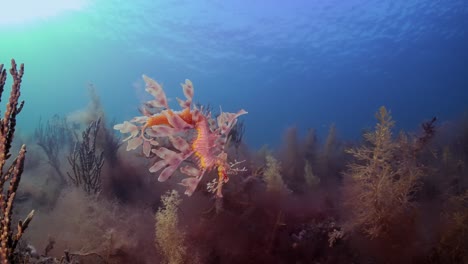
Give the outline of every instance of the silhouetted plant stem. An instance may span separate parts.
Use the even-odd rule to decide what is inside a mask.
[[[98,194],[101,189],[101,180],[100,176],[102,167],[104,163],[104,156],[102,151],[98,155],[96,148],[96,141],[100,123],[100,118],[96,121],[92,122],[82,134],[82,142],[76,142],[72,154],[67,158],[71,166],[72,166],[73,174],[67,173],[72,182],[76,187],[80,187],[88,194]]]

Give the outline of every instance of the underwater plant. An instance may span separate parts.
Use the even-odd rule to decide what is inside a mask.
[[[409,219],[408,214],[416,207],[415,194],[420,188],[424,172],[422,167],[416,160],[416,154],[417,140],[410,141],[405,134],[400,133],[398,139],[394,139],[392,133],[394,122],[390,113],[383,105],[375,115],[378,121],[374,130],[363,135],[368,144],[347,150],[356,160],[348,164],[348,169],[345,173],[346,181],[344,186],[347,193],[346,206],[352,211],[352,216],[348,223],[351,228],[362,231],[371,238],[381,237],[388,234],[391,228],[404,218]]]
[[[266,186],[268,192],[278,192],[276,193],[287,191],[288,189],[284,182],[281,173],[280,175],[281,167],[279,161],[278,161],[270,154],[268,154],[265,159],[266,159],[266,167],[263,176]]]
[[[68,158],[69,163],[74,173],[66,172],[70,179],[76,187],[80,187],[88,194],[98,194],[101,190],[101,171],[104,164],[104,151],[99,152],[96,148],[96,140],[100,125],[101,119],[99,118],[95,121],[91,122],[82,134],[82,141],[78,141],[76,142],[73,150]]]
[[[445,211],[443,215],[445,226],[438,245],[436,249],[437,257],[441,263],[468,263],[468,190],[465,190],[464,192],[458,195],[454,195],[449,198]]]
[[[65,187],[66,183],[66,177],[63,173],[61,169],[61,163],[60,159],[61,153],[61,149],[65,146],[70,146],[72,143],[72,135],[70,127],[65,118],[58,115],[54,115],[51,119],[47,120],[45,124],[40,121],[34,132],[34,136],[37,140],[37,144],[41,147],[47,156],[48,161],[51,166],[56,172],[59,178],[60,185]]]
[[[178,228],[179,221],[178,214],[178,208],[182,200],[181,200],[177,191],[173,190],[168,192],[161,197],[162,201],[162,205],[155,214],[155,247],[160,250],[162,254],[166,259],[168,264],[176,264],[183,263],[188,256],[187,248],[185,245],[186,234]]]
[[[139,116],[123,123],[115,125],[114,128],[122,133],[131,133],[122,141],[127,141],[127,151],[133,150],[141,146],[144,155],[148,158],[156,157],[157,161],[148,170],[153,173],[161,171],[158,178],[160,182],[166,181],[177,169],[189,177],[182,180],[180,184],[186,187],[185,195],[192,195],[205,173],[217,168],[218,177],[207,185],[210,192],[216,193],[217,197],[222,197],[222,187],[229,179],[228,175],[237,173],[246,169],[237,167],[240,162],[229,162],[225,148],[229,133],[236,124],[239,116],[246,114],[245,110],[241,110],[236,113],[222,112],[215,118],[211,118],[211,112],[207,111],[192,104],[194,90],[192,82],[188,80],[181,84],[186,100],[177,99],[182,111],[175,111],[170,109],[165,93],[161,85],[143,74],[147,92],[153,95],[155,99],[147,102],[142,110],[143,116]],[[181,166],[183,161],[194,160],[194,166],[189,165]]]
[[[4,113],[4,117],[0,119],[0,199],[0,227],[1,231],[0,240],[0,263],[12,263],[15,249],[26,228],[27,228],[34,215],[34,210],[31,211],[24,221],[19,221],[15,235],[11,227],[13,212],[13,206],[23,171],[26,151],[26,146],[22,145],[17,156],[4,172],[4,166],[11,155],[10,151],[15,132],[16,122],[16,117],[21,111],[24,105],[24,101],[19,102],[21,84],[24,71],[24,66],[22,63],[18,72],[17,65],[12,59],[10,73],[13,78],[13,82],[9,100],[6,105],[6,110]],[[3,64],[0,64],[0,99],[3,92],[7,74],[5,69],[3,69]],[[9,182],[6,192],[3,190],[8,180]]]

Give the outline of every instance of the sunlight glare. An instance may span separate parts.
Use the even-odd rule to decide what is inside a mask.
[[[44,0],[40,1],[34,0],[16,0],[12,1],[6,1],[0,5],[0,26],[23,24],[57,16],[67,11],[75,11],[83,9],[86,5],[88,0]]]

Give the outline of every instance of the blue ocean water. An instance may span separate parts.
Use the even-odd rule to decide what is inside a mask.
[[[141,75],[146,74],[163,84],[172,104],[176,106],[175,96],[184,96],[179,84],[188,78],[195,84],[195,101],[231,112],[244,108],[250,113],[242,118],[246,126],[246,142],[251,146],[278,145],[286,128],[296,125],[302,133],[309,128],[316,128],[322,138],[334,122],[341,138],[358,138],[363,128],[373,126],[375,113],[382,104],[391,110],[399,128],[413,130],[422,122],[436,116],[442,121],[455,119],[468,109],[468,2],[464,0],[437,1],[421,0],[273,1],[269,0],[247,1],[184,0],[164,1],[82,0],[64,10],[45,16],[19,19],[25,12],[8,9],[8,5],[0,9],[0,24],[0,62],[8,66],[11,57],[26,65],[22,94],[26,104],[18,122],[20,133],[32,132],[40,119],[56,114],[67,115],[88,105],[87,84],[92,83],[96,86],[107,116],[120,122],[139,114],[136,108],[149,97],[144,91]],[[28,10],[26,3],[21,9]]]

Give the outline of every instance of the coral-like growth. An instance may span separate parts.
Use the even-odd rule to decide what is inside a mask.
[[[356,228],[371,237],[383,236],[396,222],[400,217],[414,206],[413,196],[419,185],[422,174],[422,168],[416,164],[413,145],[409,143],[408,138],[402,134],[398,140],[393,139],[391,130],[394,125],[394,121],[385,107],[381,107],[376,116],[378,120],[375,130],[364,135],[368,144],[347,151],[357,160],[350,164],[346,176],[345,190],[347,191],[346,203],[351,210],[352,216],[348,224],[352,229]]]
[[[25,101],[19,102],[21,82],[24,71],[24,66],[22,63],[18,72],[15,60],[12,59],[10,73],[13,78],[13,84],[9,100],[3,118],[0,119],[0,213],[0,259],[1,263],[10,263],[13,261],[14,251],[18,243],[34,214],[34,210],[30,212],[25,220],[18,223],[18,230],[14,235],[11,226],[14,202],[23,171],[26,150],[26,146],[22,145],[18,155],[5,172],[4,169],[7,160],[10,156],[10,150],[15,131],[16,121],[16,117],[21,111]],[[3,92],[6,79],[6,70],[3,69],[3,64],[0,64],[0,99]],[[4,187],[8,180],[9,182],[6,192],[4,191]]]
[[[72,169],[73,173],[66,172],[74,185],[81,188],[88,194],[98,194],[101,190],[101,170],[104,164],[104,152],[99,152],[96,148],[96,141],[101,119],[99,118],[98,120],[91,122],[82,134],[82,141],[77,141],[73,150],[68,159]]]
[[[41,121],[36,129],[35,128],[34,136],[37,141],[37,144],[43,149],[47,156],[49,163],[56,172],[59,178],[60,185],[63,186],[66,184],[66,178],[62,172],[60,167],[60,163],[61,149],[68,145],[69,146],[72,142],[72,136],[70,132],[71,131],[67,123],[65,118],[55,115],[49,120],[44,124]]]
[[[236,113],[221,112],[216,119],[211,117],[211,113],[192,105],[194,90],[191,80],[186,80],[182,85],[186,101],[177,98],[182,111],[174,111],[169,108],[167,99],[162,86],[152,79],[143,75],[147,91],[156,98],[148,102],[142,110],[144,116],[138,116],[129,121],[113,126],[122,133],[131,133],[124,141],[128,141],[127,150],[132,150],[142,146],[144,155],[149,158],[157,157],[157,161],[148,170],[154,173],[161,171],[158,178],[159,181],[166,181],[178,168],[184,174],[189,176],[180,183],[187,188],[184,194],[191,195],[206,172],[217,168],[219,178],[207,186],[209,190],[216,193],[218,197],[222,197],[222,185],[228,181],[228,174],[234,174],[242,169],[236,168],[237,162],[229,164],[225,150],[226,141],[230,132],[237,122],[238,117],[248,112],[241,110]],[[193,160],[196,166],[186,165],[181,167],[183,161]]]

